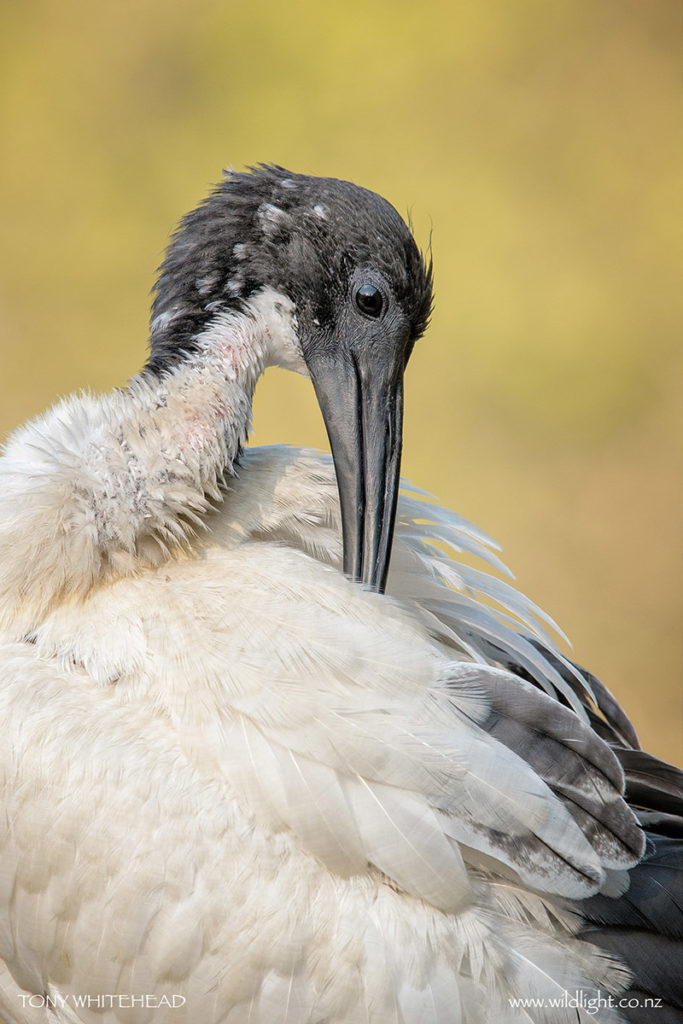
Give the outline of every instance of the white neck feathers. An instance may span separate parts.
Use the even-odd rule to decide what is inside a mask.
[[[160,377],[137,376],[126,389],[103,396],[78,395],[69,397],[10,436],[0,464],[0,625],[28,629],[56,598],[85,594],[95,583],[162,562],[172,548],[188,544],[212,503],[221,500],[220,486],[225,474],[229,474],[250,426],[253,390],[260,374],[271,362],[302,370],[291,302],[269,290],[258,293],[244,314],[219,313],[195,340],[195,352]]]

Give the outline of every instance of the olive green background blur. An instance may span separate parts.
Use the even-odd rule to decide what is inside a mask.
[[[614,690],[638,724],[645,746],[672,759],[681,759],[681,521],[679,363],[681,332],[681,6],[678,0],[391,0],[342,3],[208,0],[2,0],[0,34],[2,156],[0,173],[0,434],[75,388],[106,389],[124,382],[144,361],[149,291],[170,229],[228,166],[273,160],[297,171],[348,178],[385,194],[405,214],[410,210],[422,246],[433,232],[437,304],[431,328],[416,350],[408,373],[404,473],[498,537],[521,588],[552,614],[574,641],[574,654]],[[255,441],[327,445],[309,382],[270,370],[256,392]]]

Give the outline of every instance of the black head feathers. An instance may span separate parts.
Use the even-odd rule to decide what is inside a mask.
[[[171,242],[156,285],[151,322],[151,351],[147,369],[152,372],[166,368],[193,351],[193,341],[216,313],[244,308],[252,293],[269,286],[293,301],[299,326],[314,322],[319,329],[334,328],[336,312],[348,292],[352,276],[365,269],[381,274],[407,319],[412,343],[425,331],[432,305],[432,262],[425,263],[405,222],[388,202],[376,194],[345,181],[295,174],[277,166],[260,166],[243,173],[228,172],[206,199],[183,219]]]

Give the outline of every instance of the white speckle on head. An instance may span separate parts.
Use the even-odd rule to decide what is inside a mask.
[[[258,216],[261,227],[266,235],[271,235],[273,231],[281,228],[291,222],[289,214],[277,207],[269,203],[263,203],[258,210]]]
[[[238,243],[234,245],[232,252],[236,259],[240,261],[245,259],[247,255],[247,247],[245,243]]]
[[[151,322],[151,332],[152,334],[161,332],[171,323],[185,312],[184,308],[175,308],[170,310],[164,311],[157,315]]]
[[[219,277],[217,273],[213,273],[196,279],[196,286],[200,295],[205,295],[210,293],[215,287],[218,282]]]
[[[297,189],[297,182],[292,179],[282,179],[281,186],[286,189]]]
[[[320,204],[316,204],[313,208],[313,212],[316,217],[322,220],[327,220],[327,210],[324,206]]]

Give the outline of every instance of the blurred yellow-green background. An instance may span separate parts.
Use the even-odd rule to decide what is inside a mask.
[[[1,129],[0,194],[0,434],[76,387],[103,389],[122,383],[144,361],[149,290],[170,228],[227,166],[274,160],[297,171],[348,178],[381,192],[412,218],[423,246],[433,226],[437,303],[432,327],[415,352],[408,376],[404,473],[498,537],[522,589],[553,614],[574,642],[574,653],[614,690],[638,724],[644,744],[669,759],[681,760],[681,423],[679,397],[681,327],[681,5],[679,0],[385,0],[329,4],[267,0],[4,0],[0,12]],[[255,441],[326,444],[309,383],[271,370],[257,391]]]

